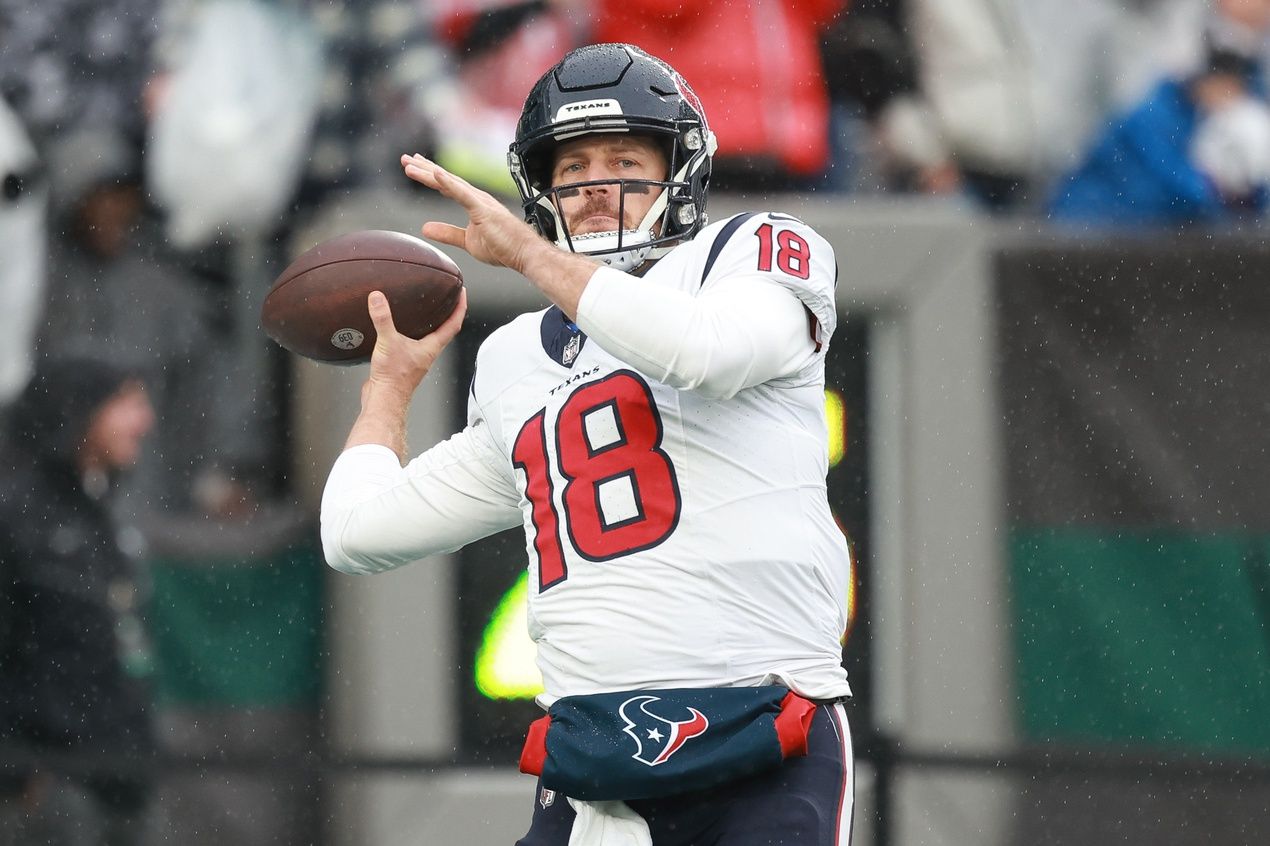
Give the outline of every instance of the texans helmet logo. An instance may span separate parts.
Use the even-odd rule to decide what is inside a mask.
[[[656,766],[663,763],[683,747],[687,741],[704,733],[710,725],[707,717],[694,707],[686,708],[691,715],[687,720],[670,720],[652,712],[649,707],[652,703],[661,701],[660,697],[648,695],[639,695],[626,700],[619,708],[619,713],[626,723],[623,731],[636,741],[636,751],[631,757],[649,766]]]

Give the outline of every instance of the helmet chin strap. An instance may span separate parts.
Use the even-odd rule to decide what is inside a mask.
[[[651,239],[651,234],[648,230],[635,229],[620,231],[615,230],[585,234],[572,237],[572,250],[577,253],[589,255],[608,266],[624,272],[628,272],[635,269],[650,257],[653,249],[648,243]],[[562,237],[557,243],[562,249],[570,250],[569,240]],[[622,249],[618,251],[619,243]]]

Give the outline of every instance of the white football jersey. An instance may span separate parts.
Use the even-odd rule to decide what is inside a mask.
[[[711,226],[655,264],[640,282],[698,295],[739,277],[765,277],[796,295],[807,308],[808,354],[797,371],[718,399],[670,387],[611,354],[580,332],[555,308],[519,317],[490,336],[479,351],[469,408],[469,424],[486,426],[513,472],[526,535],[530,575],[529,621],[548,697],[637,688],[749,685],[782,680],[807,695],[825,699],[849,694],[840,659],[850,567],[848,547],[826,501],[827,439],[824,412],[824,347],[836,323],[834,255],[830,246],[803,223],[780,214],[741,215]]]
[[[333,467],[322,501],[322,535],[328,563],[345,572],[377,573],[522,523],[529,565],[529,624],[545,686],[544,705],[560,696],[632,689],[786,684],[806,697],[828,699],[850,694],[841,660],[851,555],[826,501],[827,437],[824,409],[824,350],[836,324],[834,254],[826,241],[797,219],[769,213],[740,215],[707,227],[635,280],[608,268],[595,272],[579,305],[579,322],[593,329],[589,338],[556,308],[520,316],[491,334],[478,351],[466,429],[402,466],[387,447],[366,444],[346,450]]]

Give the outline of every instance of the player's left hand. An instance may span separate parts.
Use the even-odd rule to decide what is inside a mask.
[[[425,237],[466,251],[479,261],[496,266],[505,266],[520,272],[524,269],[526,252],[546,244],[529,225],[512,214],[500,200],[453,174],[420,154],[401,156],[401,162],[406,176],[459,203],[467,213],[470,223],[465,227],[434,221],[426,222],[420,230]]]

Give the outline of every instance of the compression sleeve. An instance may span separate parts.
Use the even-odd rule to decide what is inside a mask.
[[[358,445],[341,453],[328,476],[321,503],[321,539],[326,560],[334,569],[353,574],[375,573],[395,568],[434,554],[452,551],[472,541],[522,523],[515,482],[502,467],[506,463],[483,423],[477,423],[421,454],[403,468],[394,452],[381,445]]]
[[[736,276],[696,297],[673,289],[649,284],[611,268],[600,268],[592,275],[578,303],[577,324],[590,338],[606,350],[648,376],[678,389],[693,390],[713,399],[727,399],[743,389],[796,372],[815,351],[804,306],[794,294],[763,276]]]

